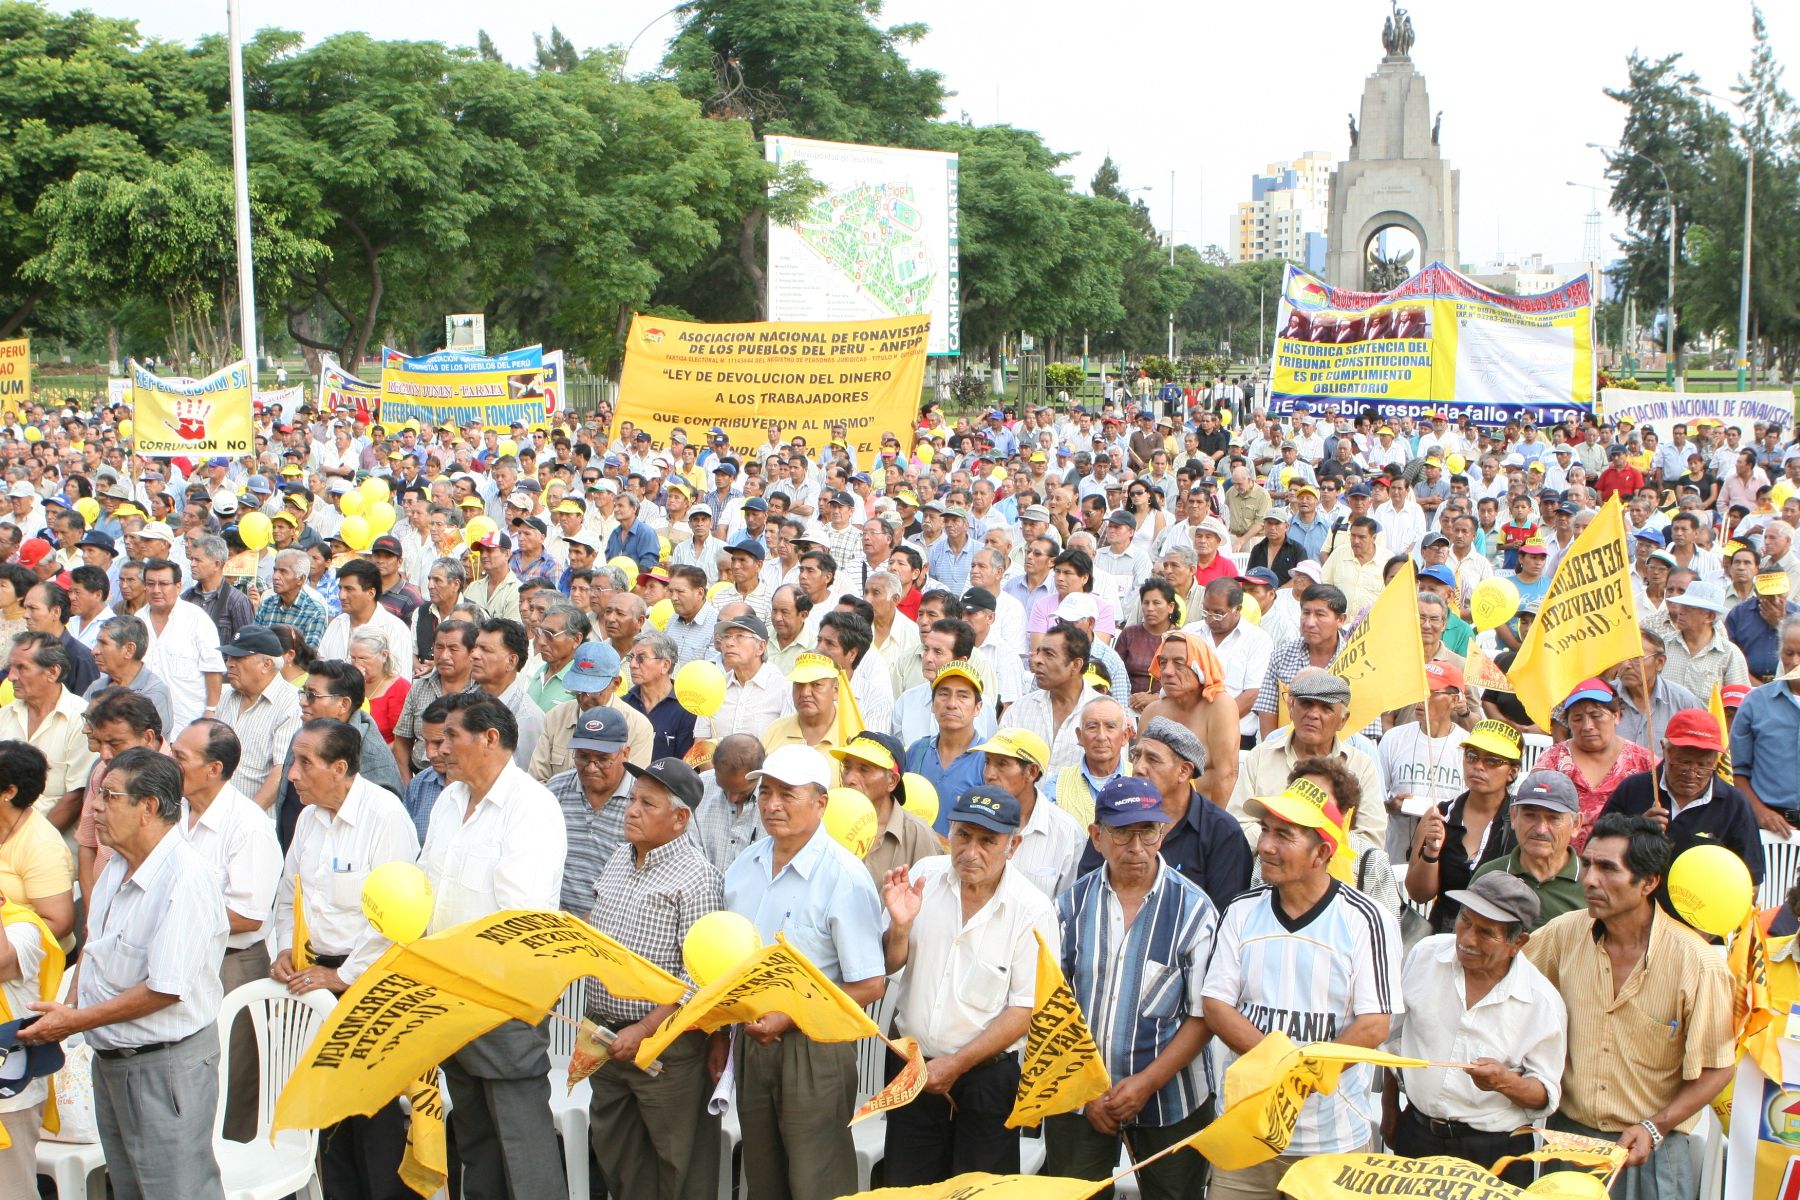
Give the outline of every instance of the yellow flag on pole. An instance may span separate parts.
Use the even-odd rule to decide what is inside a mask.
[[[1350,683],[1351,698],[1344,730],[1355,732],[1385,712],[1415,704],[1428,695],[1423,646],[1419,631],[1417,576],[1410,558],[1383,590],[1333,659],[1328,671]]]
[[[411,1113],[404,1153],[397,1173],[403,1182],[421,1197],[430,1197],[445,1185],[447,1177],[447,1147],[444,1106],[438,1065],[434,1065],[407,1086]]]
[[[1533,1194],[1504,1182],[1479,1165],[1463,1159],[1441,1156],[1414,1158],[1386,1154],[1354,1153],[1314,1155],[1299,1160],[1284,1174],[1278,1186],[1280,1194],[1299,1200],[1357,1200],[1361,1197],[1378,1198],[1398,1196],[1455,1197],[1459,1200],[1532,1200]]]
[[[904,1037],[890,1043],[895,1048],[904,1051],[905,1063],[886,1087],[861,1104],[854,1112],[848,1123],[854,1125],[864,1120],[907,1105],[922,1093],[928,1078],[927,1065],[921,1048],[915,1038]]]
[[[1036,1126],[1046,1117],[1072,1111],[1111,1089],[1111,1080],[1078,1003],[1061,970],[1059,961],[1041,933],[1037,933],[1038,957],[1035,999],[1014,1107],[1005,1127]]]
[[[1734,784],[1734,772],[1730,747],[1730,724],[1725,712],[1720,683],[1714,682],[1707,709],[1719,726],[1724,747],[1716,768],[1716,776],[1725,784]],[[1654,754],[1656,747],[1651,747]]]
[[[776,1011],[785,1014],[811,1039],[824,1042],[842,1042],[882,1036],[880,1030],[864,1010],[778,933],[775,942],[697,991],[651,1035],[643,1040],[634,1061],[642,1069],[656,1060],[668,1045],[691,1027],[708,1033],[730,1024],[750,1022]]]
[[[1626,543],[1622,511],[1618,496],[1613,496],[1563,557],[1539,606],[1539,610],[1508,673],[1522,706],[1540,728],[1550,728],[1552,710],[1583,680],[1600,675],[1618,663],[1641,655],[1641,635],[1630,578],[1631,555]]]
[[[300,879],[296,876],[293,903],[294,926],[293,931],[293,945],[290,956],[293,968],[296,972],[304,970],[311,966],[314,962],[308,926],[306,920]]]

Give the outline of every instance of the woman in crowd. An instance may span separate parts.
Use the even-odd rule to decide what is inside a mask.
[[[24,602],[26,595],[37,582],[31,571],[18,563],[0,563],[0,655],[8,652],[14,637],[26,629]]]
[[[1513,850],[1509,813],[1512,786],[1520,772],[1523,743],[1517,731],[1505,722],[1494,720],[1480,722],[1465,738],[1459,750],[1464,791],[1447,803],[1435,803],[1421,815],[1415,832],[1405,881],[1407,893],[1416,904],[1432,903],[1430,922],[1432,934],[1453,932],[1460,905],[1445,894],[1466,888],[1477,868]]]
[[[393,657],[387,636],[379,630],[366,628],[352,636],[349,652],[350,661],[362,672],[365,684],[364,707],[386,740],[391,744],[394,736],[394,730],[410,690],[410,681],[400,677],[393,671]]]
[[[315,651],[306,641],[297,627],[285,624],[276,624],[270,627],[283,646],[282,678],[299,690],[303,688],[308,669],[317,656]]]
[[[1140,712],[1152,699],[1153,684],[1150,671],[1158,649],[1167,634],[1181,628],[1182,616],[1173,586],[1160,576],[1147,579],[1139,588],[1141,622],[1121,629],[1113,647],[1125,665],[1130,679],[1131,707]]]
[[[1142,549],[1146,556],[1154,556],[1156,547],[1169,522],[1163,503],[1163,495],[1160,489],[1151,482],[1146,475],[1128,485],[1126,509],[1136,521],[1136,531],[1132,540],[1134,548]]]
[[[61,835],[43,814],[33,809],[47,781],[48,763],[42,751],[25,741],[0,741],[0,900],[30,907],[68,949],[74,943],[73,861]]]
[[[1536,763],[1535,769],[1556,771],[1570,777],[1580,802],[1580,819],[1572,844],[1578,852],[1585,843],[1588,832],[1621,780],[1630,775],[1653,768],[1655,759],[1648,749],[1617,736],[1621,703],[1611,687],[1597,678],[1582,682],[1563,704],[1563,721],[1569,729],[1569,738],[1550,747]]]

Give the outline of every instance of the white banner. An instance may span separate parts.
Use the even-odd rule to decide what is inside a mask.
[[[1773,423],[1785,430],[1793,423],[1795,395],[1787,391],[1713,392],[1660,392],[1602,388],[1597,409],[1603,421],[1615,422],[1622,416],[1629,416],[1639,430],[1654,429],[1660,441],[1668,442],[1675,424],[1685,424],[1691,433],[1697,420],[1714,419],[1741,430],[1746,447],[1751,442],[1756,422]]]

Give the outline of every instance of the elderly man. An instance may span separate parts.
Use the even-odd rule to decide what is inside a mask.
[[[266,811],[233,783],[241,760],[241,740],[224,720],[204,718],[186,727],[169,745],[183,776],[184,813],[177,829],[201,855],[222,883],[229,933],[219,975],[226,994],[242,984],[267,977],[271,968],[264,927],[270,918],[281,874],[282,854]],[[256,1134],[258,1054],[252,1023],[245,1015],[230,1030],[230,1077],[223,1128],[226,1138],[245,1143]]]
[[[700,776],[705,792],[692,823],[693,833],[707,859],[722,872],[727,869],[750,844],[764,835],[755,798],[756,786],[750,774],[760,768],[765,754],[761,741],[753,734],[741,733],[723,737],[714,748],[709,769]]]
[[[714,1083],[708,1071],[708,1036],[697,1031],[685,1032],[660,1053],[661,1072],[650,1076],[632,1063],[638,1047],[677,1007],[617,998],[596,981],[588,982],[586,1017],[613,1033],[610,1058],[590,1079],[590,1142],[610,1186],[621,1195],[673,1200],[717,1186],[719,1149],[718,1118],[707,1111]],[[662,758],[645,767],[627,766],[635,780],[625,810],[625,840],[604,863],[588,922],[664,970],[688,982],[681,947],[694,922],[723,905],[722,877],[688,834],[704,790],[699,776],[679,759]]]
[[[781,715],[788,696],[788,684],[779,671],[765,660],[769,632],[764,621],[752,612],[740,612],[738,616],[720,617],[713,636],[726,677],[725,700],[714,715],[697,719],[693,736],[701,740],[715,740],[739,733],[758,734]]]
[[[166,559],[152,559],[142,568],[147,599],[145,618],[149,640],[145,648],[144,665],[169,685],[171,700],[171,730],[176,730],[203,715],[216,715],[223,675],[217,628],[203,610],[179,598],[180,568]]]
[[[215,624],[220,644],[229,643],[239,629],[254,623],[255,613],[246,594],[225,582],[225,570],[230,552],[223,538],[210,535],[191,540],[188,558],[193,584],[182,596],[183,600],[202,609]]]
[[[1394,1153],[1410,1157],[1450,1156],[1489,1166],[1499,1158],[1532,1151],[1533,1135],[1513,1131],[1535,1123],[1558,1106],[1567,1044],[1567,1014],[1561,997],[1521,951],[1540,922],[1538,897],[1526,883],[1507,873],[1493,872],[1446,896],[1460,905],[1454,931],[1426,937],[1408,953],[1401,981],[1409,1011],[1395,1016],[1386,1049],[1403,1056],[1464,1066],[1412,1068],[1386,1074],[1383,1097],[1382,1139]],[[1402,1085],[1408,1102],[1403,1111],[1398,1104]],[[1528,1168],[1516,1183],[1530,1183]]]
[[[1125,749],[1132,737],[1135,723],[1125,708],[1110,696],[1096,696],[1082,705],[1076,736],[1082,752],[1081,760],[1055,773],[1054,783],[1045,790],[1051,794],[1057,807],[1074,818],[1078,826],[1092,825],[1095,798],[1103,787],[1113,779],[1127,772]]]
[[[1724,588],[1718,580],[1700,579],[1690,584],[1682,594],[1667,596],[1667,614],[1676,635],[1667,642],[1667,676],[1697,696],[1708,697],[1715,686],[1751,682],[1743,653],[1728,638],[1721,619],[1726,611]]]
[[[303,719],[297,691],[282,677],[283,651],[278,637],[265,626],[251,624],[240,629],[231,643],[221,647],[227,683],[218,708],[218,719],[236,731],[243,753],[232,776],[234,787],[256,802],[266,812],[273,807],[281,779],[277,769]]]
[[[886,967],[882,947],[882,903],[866,868],[823,829],[823,810],[832,775],[830,759],[808,745],[784,745],[772,751],[751,777],[758,782],[758,805],[766,837],[752,844],[725,872],[725,906],[751,920],[766,943],[782,932],[814,965],[859,1004],[871,1004],[885,993]],[[814,1043],[783,1014],[773,1013],[741,1027],[737,1041],[738,1102],[741,1115],[744,1174],[750,1195],[798,1200],[828,1200],[857,1190],[855,1147],[847,1123],[856,1102],[855,1048],[847,1043]]]
[[[372,869],[390,862],[414,862],[419,845],[412,820],[394,795],[372,783],[359,772],[361,734],[352,726],[332,718],[314,718],[295,735],[290,777],[304,807],[282,866],[275,910],[277,955],[269,974],[296,995],[320,989],[341,995],[389,945],[369,924],[361,905],[361,883]],[[405,1145],[407,1117],[398,1097],[368,1117],[354,1116],[321,1131],[321,1179],[332,1194],[397,1200],[406,1193],[393,1185]],[[304,910],[306,941],[297,944],[296,903]]]
[[[1581,852],[1586,911],[1568,913],[1548,923],[1531,940],[1525,953],[1564,998],[1569,1019],[1562,1097],[1550,1127],[1613,1141],[1628,1151],[1626,1164],[1613,1183],[1615,1196],[1694,1199],[1700,1188],[1687,1138],[1704,1108],[1730,1080],[1738,1059],[1733,1032],[1733,981],[1722,956],[1653,901],[1671,862],[1670,844],[1650,819],[1611,813],[1597,819]]]
[[[471,659],[471,675],[478,690],[496,698],[512,713],[519,732],[519,741],[515,748],[516,760],[521,767],[528,765],[532,748],[542,734],[544,723],[543,711],[531,698],[522,672],[529,657],[529,641],[525,628],[518,620],[489,616],[481,621]]]
[[[428,929],[434,933],[505,909],[553,909],[560,898],[568,844],[558,800],[516,765],[518,725],[509,708],[494,697],[477,691],[445,698],[450,711],[443,732],[449,785],[437,798],[420,858],[432,888],[434,910]],[[460,1153],[465,1195],[529,1200],[566,1190],[549,1109],[548,1038],[545,1028],[510,1020],[462,1048],[442,1064],[451,1095],[450,1130]]]
[[[180,833],[182,774],[175,761],[150,749],[134,748],[116,756],[100,784],[103,802],[96,819],[100,839],[115,852],[100,872],[88,905],[90,932],[70,1004],[34,1003],[41,1016],[19,1036],[32,1045],[59,1041],[81,1032],[94,1052],[92,1079],[95,1115],[109,1179],[119,1200],[160,1197],[205,1200],[224,1196],[212,1141],[219,1094],[217,1063],[220,1048],[215,1023],[223,993],[219,973],[229,928],[217,874]]]
[[[1100,1047],[1113,1087],[1077,1113],[1049,1117],[1045,1130],[1046,1174],[1099,1180],[1115,1170],[1122,1139],[1136,1161],[1190,1136],[1211,1120],[1213,1112],[1203,1051],[1208,1037],[1201,992],[1217,926],[1217,912],[1205,893],[1182,876],[1157,849],[1177,819],[1163,807],[1160,790],[1147,780],[1120,776],[1101,788],[1089,832],[1105,861],[1104,868],[1084,875],[1056,901],[1061,929],[1061,966]],[[1204,1190],[1208,1163],[1198,1155],[1175,1154],[1144,1170],[1137,1182],[1146,1200],[1185,1200]]]
[[[621,661],[608,643],[587,642],[577,649],[562,679],[573,696],[545,713],[543,733],[533,750],[527,768],[532,777],[544,783],[575,765],[569,743],[582,714],[601,706],[612,708],[624,718],[627,731],[627,761],[645,767],[651,762],[654,732],[648,719],[618,697]]]
[[[1236,785],[1241,742],[1239,710],[1226,688],[1225,672],[1210,644],[1199,635],[1175,630],[1165,634],[1157,646],[1151,666],[1151,677],[1158,681],[1162,694],[1143,708],[1140,720],[1168,719],[1189,729],[1205,746],[1213,768],[1198,784],[1211,803],[1224,807],[1228,803]]]
[[[1238,823],[1222,808],[1210,802],[1197,790],[1208,760],[1207,749],[1189,729],[1167,718],[1159,717],[1148,720],[1130,754],[1133,775],[1154,786],[1166,821],[1156,848],[1166,863],[1202,891],[1221,909],[1251,884],[1252,855]],[[1104,847],[1095,839],[1084,849],[1075,874],[1083,876],[1103,866]]]
[[[1290,687],[1291,725],[1266,737],[1244,759],[1228,809],[1250,833],[1256,821],[1249,811],[1251,797],[1280,793],[1295,763],[1303,757],[1322,756],[1341,759],[1360,784],[1364,802],[1352,817],[1352,834],[1379,848],[1385,844],[1387,813],[1381,799],[1385,794],[1380,768],[1372,754],[1364,750],[1355,739],[1338,740],[1348,713],[1351,686],[1345,681],[1322,670],[1306,670],[1293,677]]]
[[[633,686],[624,702],[648,720],[653,730],[653,754],[658,757],[684,757],[695,742],[696,717],[679,704],[674,694],[673,677],[679,654],[675,641],[662,631],[651,629],[639,634],[632,648],[628,661]]]
[[[968,1171],[1015,1175],[1020,1169],[1019,1134],[1006,1125],[1019,1084],[1019,1057],[1034,1006],[1039,938],[1053,947],[1059,938],[1051,902],[1007,863],[1019,844],[1020,813],[1016,798],[1000,788],[976,785],[956,797],[950,807],[949,853],[887,871],[881,887],[890,920],[883,939],[888,973],[912,967],[902,976],[894,1023],[897,1034],[917,1039],[928,1066],[924,1095],[888,1116],[885,1156],[889,1180],[897,1186],[938,1183]],[[898,1060],[890,1060],[890,1076],[898,1070]]]
[[[64,685],[72,665],[67,650],[58,639],[46,633],[27,631],[14,637],[6,663],[15,698],[0,709],[0,740],[19,740],[35,746],[45,755],[50,771],[35,807],[60,830],[70,830],[79,819],[84,795],[95,761],[81,717],[88,704]]]
[[[1274,648],[1273,639],[1259,626],[1243,619],[1244,586],[1237,580],[1220,579],[1206,585],[1201,609],[1190,618],[1187,630],[1204,633],[1224,669],[1224,685],[1238,713],[1238,728],[1241,750],[1255,747],[1259,731],[1259,722],[1254,710]]]
[[[568,853],[563,867],[561,907],[580,916],[595,906],[594,888],[602,870],[625,837],[626,809],[631,788],[626,775],[628,735],[624,714],[604,704],[580,714],[569,743],[575,765],[550,779],[546,786],[560,806],[566,830]]]
[[[1400,989],[1401,941],[1395,917],[1359,892],[1336,881],[1328,871],[1345,820],[1326,792],[1303,779],[1278,794],[1248,801],[1245,813],[1258,823],[1257,851],[1264,885],[1235,898],[1223,914],[1204,986],[1204,1013],[1208,1027],[1235,1056],[1247,1054],[1274,1028],[1302,1033],[1295,1041],[1324,1040],[1378,1047],[1389,1037],[1391,1017],[1405,1010]],[[1304,1102],[1285,1154],[1244,1170],[1215,1172],[1209,1194],[1217,1200],[1275,1200],[1282,1175],[1298,1160],[1314,1154],[1356,1152],[1368,1146],[1371,1127],[1358,1106],[1371,1086],[1371,1067],[1360,1065],[1345,1068],[1335,1094],[1315,1094]]]
[[[431,670],[413,680],[394,730],[393,751],[403,779],[409,783],[413,773],[427,768],[428,760],[420,729],[421,713],[439,697],[476,688],[472,673],[472,657],[479,633],[478,627],[470,620],[450,618],[437,624],[430,657]]]
[[[1666,641],[1662,635],[1647,627],[1641,628],[1642,656],[1620,662],[1615,673],[1616,685],[1614,689],[1622,704],[1618,725],[1618,737],[1645,746],[1651,745],[1650,733],[1653,723],[1656,730],[1664,729],[1675,713],[1690,708],[1705,708],[1706,701],[1668,678],[1664,669],[1667,662]],[[1650,696],[1648,716],[1642,709],[1646,692]]]
[[[1579,821],[1579,800],[1572,781],[1561,772],[1534,771],[1518,784],[1508,810],[1514,849],[1506,855],[1488,861],[1475,870],[1470,884],[1489,874],[1504,873],[1520,880],[1538,899],[1538,914],[1534,929],[1563,914],[1583,908],[1586,903],[1571,842]]]
[[[298,630],[306,644],[317,649],[330,623],[330,615],[320,601],[305,590],[311,568],[307,553],[299,548],[280,551],[274,558],[271,577],[272,591],[262,600],[255,613],[255,623],[266,627],[278,624],[292,625]]]
[[[1013,855],[1013,865],[1048,897],[1055,898],[1076,878],[1076,867],[1086,839],[1077,821],[1046,798],[1039,788],[1047,770],[1048,750],[1041,738],[1028,729],[1007,729],[998,732],[975,750],[984,756],[982,779],[987,786],[997,787],[1013,796],[1020,809],[1020,843]]]

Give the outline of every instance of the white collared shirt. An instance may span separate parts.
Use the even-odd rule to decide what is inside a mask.
[[[224,664],[219,651],[218,626],[205,611],[189,601],[178,600],[173,606],[162,631],[158,632],[148,610],[143,614],[149,642],[142,664],[169,685],[172,722],[168,733],[171,737],[203,714],[206,703],[206,674],[224,675]]]
[[[1037,930],[1053,948],[1061,939],[1054,907],[1042,893],[1009,864],[994,893],[973,917],[964,922],[960,881],[947,854],[921,860],[912,867],[912,879],[924,881],[921,908],[911,927],[906,973],[901,977],[895,1020],[897,1033],[917,1039],[926,1058],[956,1053],[972,1043],[1007,1007],[1034,1007],[1038,948],[1032,931]]]
[[[465,782],[451,783],[439,796],[433,808],[421,858],[435,897],[435,909],[427,931],[435,933],[475,918],[511,908],[554,910],[559,907],[567,837],[561,807],[553,795],[513,763],[509,763],[465,820],[471,794]]]
[[[1260,626],[1242,619],[1222,641],[1215,639],[1210,625],[1203,619],[1184,627],[1184,631],[1201,633],[1212,645],[1225,671],[1225,687],[1234,699],[1246,691],[1261,688],[1275,643]],[[1259,730],[1259,717],[1252,711],[1240,719],[1240,734],[1255,737]]]
[[[1561,995],[1523,954],[1515,955],[1510,970],[1471,1008],[1467,1007],[1464,973],[1457,957],[1455,934],[1438,934],[1420,941],[1407,956],[1401,978],[1406,1011],[1393,1013],[1386,1050],[1438,1062],[1468,1062],[1489,1057],[1546,1085],[1549,1101],[1543,1110],[1524,1109],[1498,1092],[1479,1090],[1466,1071],[1436,1067],[1403,1069],[1402,1074],[1410,1105],[1432,1118],[1462,1122],[1488,1132],[1508,1132],[1557,1109],[1561,1098],[1561,1076],[1566,1059],[1567,1015]]]
[[[88,746],[83,718],[88,702],[63,687],[55,705],[33,731],[30,727],[30,711],[25,701],[16,699],[0,709],[0,740],[26,741],[44,753],[49,768],[42,794],[34,805],[35,810],[46,815],[69,792],[83,789],[98,757]]]
[[[1077,865],[1089,840],[1087,832],[1074,817],[1056,805],[1053,800],[1040,791],[1031,814],[1020,830],[1021,841],[1009,863],[1049,898],[1053,899],[1077,879]]]
[[[726,736],[742,733],[760,737],[762,731],[783,714],[790,700],[791,688],[782,673],[765,661],[747,683],[740,683],[734,672],[726,671],[727,683],[724,702],[714,716],[698,718],[694,736],[699,739],[721,739]]]
[[[76,1006],[87,1009],[114,999],[143,983],[156,993],[179,998],[174,1003],[140,1018],[98,1026],[84,1034],[96,1049],[113,1049],[181,1040],[213,1024],[224,993],[219,973],[228,931],[224,902],[210,866],[172,826],[127,879],[128,861],[116,854],[100,869],[88,913],[88,937],[77,976]]]
[[[177,830],[214,870],[228,911],[244,918],[266,923],[270,917],[282,869],[282,855],[272,822],[260,806],[230,783],[225,785],[195,822],[185,798]],[[227,948],[244,949],[264,939],[265,927],[228,935]]]
[[[401,679],[411,679],[414,659],[414,636],[405,624],[378,603],[369,622],[357,626],[348,613],[341,613],[332,619],[320,641],[317,656],[322,659],[348,660],[350,645],[354,637],[366,629],[383,633],[389,644],[389,672]]]
[[[297,883],[301,889],[310,944],[314,953],[349,956],[337,972],[346,983],[352,982],[387,949],[388,942],[373,930],[363,913],[361,897],[364,882],[373,868],[392,861],[414,862],[419,856],[417,833],[404,805],[391,793],[358,774],[336,814],[308,804],[299,815],[282,870],[275,906],[277,950],[292,950],[294,941],[294,896]]]

